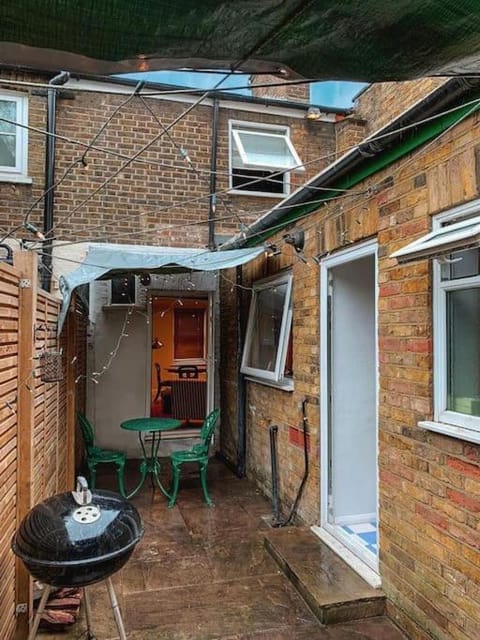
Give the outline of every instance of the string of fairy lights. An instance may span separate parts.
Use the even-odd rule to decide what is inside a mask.
[[[93,137],[89,144],[54,134],[58,138],[72,142],[83,149],[83,153],[72,161],[52,188],[62,183],[77,166],[86,167],[87,154],[91,149],[116,156],[124,161],[120,167],[97,187],[79,204],[59,220],[51,232],[68,222],[76,212],[105,187],[118,175],[134,161],[146,161],[139,157],[164,135],[167,135],[173,144],[178,147],[178,145],[171,136],[170,130],[196,106],[209,95],[206,91],[198,100],[167,126],[156,119],[161,131],[150,141],[130,156],[96,145],[97,140],[117,114],[138,95],[138,87],[114,110]],[[422,147],[422,153],[461,122],[477,110],[480,105],[480,99],[476,99],[389,132],[370,137],[367,141],[373,142],[387,136],[416,127],[468,106],[472,107],[449,127],[443,131]],[[104,364],[98,371],[91,372],[90,380],[97,385],[100,380],[111,367],[120,350],[124,339],[128,337],[128,326],[134,312],[145,316],[147,325],[150,321],[150,315],[137,309],[132,305],[126,311],[120,333]],[[327,205],[341,198],[365,198],[366,203],[377,194],[374,189],[360,190],[347,189],[337,190],[306,185],[312,191],[329,191],[331,196],[327,199],[309,200],[309,204]],[[31,213],[44,196],[45,192],[27,209],[22,225],[6,231],[2,241],[11,236],[21,228],[25,228],[43,242],[45,238],[29,221]],[[187,167],[179,165],[182,169],[186,169],[207,176],[212,172],[194,166],[187,150],[180,146],[180,156],[186,162]],[[233,281],[220,270],[219,276],[230,286],[232,291],[236,288],[252,291],[253,288]],[[270,235],[284,227],[284,223],[268,227],[257,233],[249,234],[249,240],[258,235]],[[357,206],[356,201],[350,209],[330,212],[322,218],[323,222],[346,214]],[[236,219],[239,223],[241,232],[243,224],[238,211],[230,212],[220,220]],[[30,379],[35,376],[36,364],[19,386],[25,385],[31,393]],[[230,189],[226,189],[190,200],[189,204],[214,195],[221,196],[228,193]],[[176,225],[166,225],[158,229],[178,230],[185,229],[186,223]],[[335,154],[325,154],[308,162],[313,164],[330,158]],[[163,210],[167,211],[187,204],[183,201],[166,206]],[[17,400],[17,395],[13,401],[6,401],[5,404],[11,411],[16,412],[15,407]],[[302,251],[293,252],[293,256],[305,263],[306,259]],[[187,223],[193,225],[201,225],[212,221],[208,218]],[[151,233],[151,229],[143,232],[124,234],[129,237]],[[252,212],[256,216],[268,213],[272,208]],[[30,130],[50,136],[47,132],[27,125]],[[56,256],[56,259],[71,262],[78,262],[71,258]],[[83,239],[64,243],[64,246],[85,242]],[[296,222],[311,215],[310,211],[296,218]],[[102,227],[118,225],[118,220],[101,225]],[[76,384],[88,375],[82,374],[75,379]],[[190,279],[187,288],[195,289],[195,283]],[[411,157],[407,162],[402,164],[402,169],[415,160]],[[117,239],[123,236],[120,232],[109,236]],[[87,231],[94,231],[99,226],[88,226]],[[172,304],[172,308],[181,302],[180,297]],[[147,163],[157,165],[161,164],[148,159]],[[312,260],[318,264],[318,258],[312,255]],[[74,357],[70,364],[74,365],[78,359]],[[274,208],[281,211],[282,204]],[[145,94],[142,94],[142,102],[145,102]],[[8,119],[0,118],[0,121],[8,122]],[[149,297],[148,303],[151,304],[153,298]],[[36,248],[39,254],[44,254],[41,250]],[[161,312],[163,314],[167,313],[168,309]],[[275,249],[278,254],[278,243]],[[226,172],[216,172],[220,175]],[[337,195],[331,195],[334,190]],[[253,178],[252,183],[258,181]],[[20,127],[19,123],[13,123]],[[248,214],[253,215],[251,210]]]

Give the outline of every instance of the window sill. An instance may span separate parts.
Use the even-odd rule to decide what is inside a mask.
[[[11,174],[6,174],[0,173],[0,183],[9,183],[28,184],[32,184],[33,180],[31,177],[19,175]]]
[[[421,428],[443,434],[448,436],[453,437],[478,444],[480,444],[480,431],[476,431],[468,428],[435,421],[422,421],[417,424]]]
[[[269,198],[282,199],[288,196],[290,194],[288,193],[279,194],[281,193],[256,192],[238,189],[229,189],[228,195],[245,196],[262,197]]]
[[[281,382],[277,382],[270,380],[259,378],[252,376],[246,375],[245,379],[251,382],[254,382],[263,385],[275,388],[283,391],[292,392],[294,391],[294,386],[293,379],[286,380]]]

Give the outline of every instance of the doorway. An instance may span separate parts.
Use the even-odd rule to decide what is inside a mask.
[[[321,530],[335,539],[337,548],[346,550],[344,556],[348,562],[351,555],[378,573],[378,479],[377,456],[378,401],[377,310],[376,243],[371,242],[348,250],[326,259],[322,262],[321,301],[322,390],[321,397],[322,419],[321,450]]]
[[[184,296],[153,295],[151,303],[151,381],[148,398],[150,415],[154,417],[167,417],[182,420],[182,430],[199,429],[209,409],[209,371],[211,335],[212,327],[209,296],[188,297]]]

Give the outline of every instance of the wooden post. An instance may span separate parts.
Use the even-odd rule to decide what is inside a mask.
[[[67,486],[62,490],[68,490],[74,487],[75,465],[75,433],[76,417],[75,413],[76,401],[76,386],[75,381],[77,368],[74,363],[77,354],[76,343],[76,323],[75,304],[72,302],[66,321],[67,340],[66,351],[66,391],[67,395],[66,416],[67,427],[66,476]]]
[[[17,403],[18,419],[17,448],[17,519],[18,525],[32,507],[32,475],[34,416],[34,395],[25,384],[35,366],[35,325],[37,298],[38,274],[37,255],[31,251],[14,252],[14,266],[20,271],[19,294]],[[26,611],[18,613],[17,638],[26,638],[28,634],[29,620],[32,614],[33,595],[32,590],[32,581],[22,562],[17,559],[16,572],[16,605],[26,605]]]

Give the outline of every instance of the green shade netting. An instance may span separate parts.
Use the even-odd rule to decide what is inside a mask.
[[[3,0],[0,9],[0,62],[54,71],[61,69],[86,73],[103,74],[187,67],[192,68],[228,68],[243,61],[238,67],[247,72],[278,72],[281,68],[293,71],[290,75],[314,79],[344,79],[362,81],[405,80],[425,75],[478,73],[480,69],[480,0],[228,0]]]

